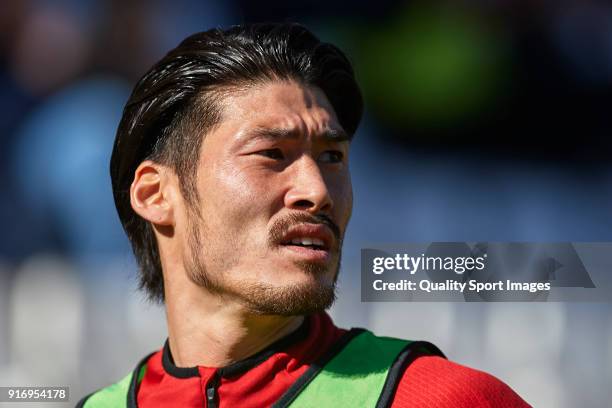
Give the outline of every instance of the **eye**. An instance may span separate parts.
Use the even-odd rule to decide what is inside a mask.
[[[344,155],[341,151],[325,151],[320,155],[319,160],[325,163],[340,163],[343,161]]]
[[[262,150],[255,153],[259,155],[260,155],[276,160],[280,160],[284,159],[284,157],[283,153],[280,149],[276,148],[274,149],[270,149]]]

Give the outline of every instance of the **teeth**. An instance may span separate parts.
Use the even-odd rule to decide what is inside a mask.
[[[320,239],[314,238],[301,237],[303,238],[293,238],[291,241],[292,244],[308,246],[314,245],[317,246],[324,246],[324,242]]]

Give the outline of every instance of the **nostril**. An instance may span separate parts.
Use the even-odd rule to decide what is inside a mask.
[[[303,208],[308,209],[306,208],[310,208],[314,206],[314,203],[311,202],[307,200],[299,200],[294,203],[294,207]]]

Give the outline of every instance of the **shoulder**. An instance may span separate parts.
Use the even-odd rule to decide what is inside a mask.
[[[518,408],[530,406],[507,385],[492,375],[484,372],[449,361],[441,357],[433,356],[423,356],[418,358],[407,367],[400,380],[394,397],[392,407],[403,408],[422,406],[439,407],[465,407],[476,408],[483,407]]]
[[[129,392],[133,377],[133,373],[132,372],[119,381],[111,385],[96,391],[84,397],[77,403],[76,408],[84,407],[84,408],[107,407],[123,407],[128,405],[129,397]]]
[[[119,381],[113,384],[98,390],[84,397],[77,403],[76,408],[116,407],[128,407],[135,406],[135,392],[137,385],[142,379],[146,370],[148,360],[156,353],[151,353],[141,360],[133,371],[128,374]]]

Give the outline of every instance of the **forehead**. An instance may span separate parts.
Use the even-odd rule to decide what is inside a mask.
[[[331,104],[322,90],[314,86],[303,85],[293,81],[280,81],[259,84],[244,90],[229,93],[222,97],[221,105],[222,111],[220,123],[213,132],[204,139],[205,145],[221,139],[226,143],[232,140],[240,140],[249,131],[255,128],[259,129],[264,128],[284,129],[306,136],[313,136],[331,131],[343,132],[342,128]]]

